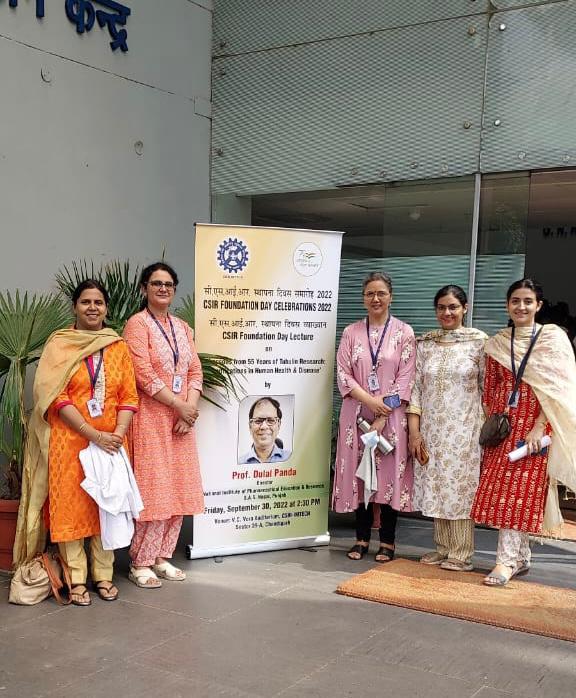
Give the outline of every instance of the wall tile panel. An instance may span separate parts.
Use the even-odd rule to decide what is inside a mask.
[[[468,174],[477,171],[488,16],[481,15],[473,19],[461,18],[351,37],[219,59],[214,62],[213,88],[214,110],[213,139],[213,193],[249,194],[327,188],[345,185]]]
[[[343,36],[464,16],[488,11],[489,0],[385,0],[250,0],[217,0],[215,4],[214,29],[214,55],[234,54]]]
[[[574,79],[576,68],[575,32],[576,22],[576,1],[554,3],[495,14],[490,21],[487,72],[487,85],[481,157],[481,171],[492,172],[571,166],[576,165],[576,94]]]

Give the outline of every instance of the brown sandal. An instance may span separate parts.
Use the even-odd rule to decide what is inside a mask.
[[[107,601],[114,601],[118,599],[119,592],[116,586],[110,581],[105,580],[95,583],[95,589],[98,595],[102,600]]]
[[[80,584],[72,586],[69,596],[71,604],[79,606],[91,606],[91,599],[87,588],[85,584]]]

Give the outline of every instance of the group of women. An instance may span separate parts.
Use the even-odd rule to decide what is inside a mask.
[[[416,338],[411,327],[391,315],[392,281],[387,274],[371,273],[363,284],[363,301],[368,316],[344,329],[337,356],[337,379],[342,398],[332,503],[336,512],[356,512],[356,540],[347,557],[358,560],[368,553],[372,527],[378,528],[380,543],[375,559],[380,563],[393,560],[397,512],[419,511],[434,519],[434,550],[423,555],[420,562],[455,571],[472,571],[475,522],[500,529],[495,567],[483,580],[489,586],[505,586],[512,577],[527,573],[530,566],[529,534],[559,535],[562,522],[558,503],[557,482],[576,490],[576,368],[572,349],[565,333],[555,325],[540,326],[535,319],[544,299],[541,286],[527,278],[510,285],[506,300],[510,324],[493,337],[463,325],[468,308],[466,294],[460,286],[448,285],[437,291],[433,301],[439,328]],[[378,488],[366,502],[360,465],[364,451],[361,435],[367,429],[378,432],[394,448],[376,448],[373,454]],[[491,417],[501,430],[500,436],[481,448],[480,438],[484,423]],[[527,455],[512,463],[507,455],[525,443]],[[552,437],[549,449],[542,447],[544,434]]]
[[[416,339],[410,326],[391,315],[392,281],[386,274],[370,273],[363,285],[363,301],[368,316],[344,329],[337,356],[337,379],[342,398],[332,503],[337,512],[356,512],[356,541],[347,556],[359,560],[367,554],[373,526],[380,532],[376,561],[384,563],[394,559],[397,512],[419,511],[433,518],[435,550],[425,554],[420,562],[456,571],[472,570],[475,522],[500,529],[496,565],[484,581],[491,586],[504,586],[513,576],[526,573],[530,566],[529,534],[557,533],[561,523],[557,497],[557,481],[576,491],[576,371],[573,352],[566,334],[555,325],[540,326],[535,320],[542,303],[542,289],[529,278],[512,284],[506,298],[511,324],[489,340],[483,332],[463,326],[468,306],[465,292],[454,284],[439,289],[433,300],[439,328]],[[91,605],[85,539],[89,540],[90,575],[97,595],[109,602],[119,597],[113,581],[114,552],[102,546],[98,505],[81,487],[84,476],[79,454],[92,442],[111,455],[124,448],[129,452],[144,509],[135,523],[129,579],[141,588],[159,588],[164,580],[183,581],[185,573],[170,563],[184,517],[205,510],[194,428],[202,386],[202,370],[189,325],[168,312],[179,280],[174,270],[162,262],[145,267],[141,276],[142,309],[127,322],[122,338],[105,324],[109,295],[98,281],[84,280],[73,293],[74,327],[54,333],[44,348],[36,375],[15,551],[16,565],[43,549],[47,531],[71,570],[71,602],[79,606]],[[377,481],[368,491],[358,473],[364,450],[361,431],[376,431],[384,445],[371,451]],[[497,444],[480,448],[480,434],[486,417],[505,414],[510,427]],[[507,455],[523,441],[529,455],[511,464]],[[549,451],[541,446],[545,433],[553,438]]]
[[[118,598],[118,590],[113,581],[114,552],[102,546],[98,504],[80,487],[84,476],[79,454],[92,442],[111,455],[124,447],[130,457],[144,508],[136,522],[130,550],[130,580],[141,588],[159,588],[164,580],[182,581],[186,574],[169,562],[175,548],[184,515],[202,513],[204,506],[194,427],[199,414],[198,404],[202,388],[202,370],[189,325],[169,312],[179,280],[174,270],[168,264],[158,263],[146,267],[141,274],[142,309],[128,320],[122,337],[106,326],[109,292],[96,280],[85,280],[73,291],[74,327],[55,332],[46,344],[38,366],[34,387],[34,407],[29,423],[28,443],[14,557],[17,565],[44,548],[47,531],[70,570],[72,586],[69,597],[74,605],[87,606],[92,603],[87,585],[88,564],[94,589],[100,598],[109,602]],[[88,539],[88,562],[84,541]]]

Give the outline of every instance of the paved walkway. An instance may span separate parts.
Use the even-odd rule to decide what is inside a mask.
[[[59,608],[52,599],[30,609],[7,605],[7,581],[0,579],[0,698],[45,696],[107,698],[183,697],[288,698],[332,698],[348,696],[410,698],[565,698],[576,695],[576,644],[339,596],[333,592],[340,581],[373,565],[367,559],[354,563],[343,555],[352,540],[349,517],[337,517],[332,523],[333,545],[313,552],[298,550],[229,557],[219,564],[211,560],[181,561],[189,576],[185,583],[166,583],[161,590],[140,590],[126,580],[127,559],[121,554],[117,566],[121,600],[106,604],[95,597],[91,608]],[[534,567],[528,579],[576,589],[576,543],[556,543],[535,548]],[[398,545],[400,556],[416,557],[430,548],[432,532],[429,521],[400,519]],[[491,530],[477,532],[478,566],[489,570],[497,535]]]

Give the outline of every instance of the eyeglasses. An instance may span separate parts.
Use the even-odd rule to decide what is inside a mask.
[[[249,423],[254,426],[259,427],[263,426],[265,424],[270,427],[274,427],[279,421],[279,418],[275,417],[268,417],[266,418],[255,418],[249,419]]]
[[[390,293],[387,291],[378,291],[376,292],[372,291],[368,291],[363,294],[363,296],[367,299],[373,299],[376,297],[380,300],[390,296]]]
[[[176,287],[173,281],[165,281],[155,280],[153,281],[148,282],[148,286],[149,285],[157,289],[164,287],[168,290],[172,290]]]
[[[450,304],[452,305],[446,306],[440,305],[436,306],[436,312],[441,313],[445,312],[447,310],[450,312],[455,312],[462,308],[464,306],[454,304]]]

